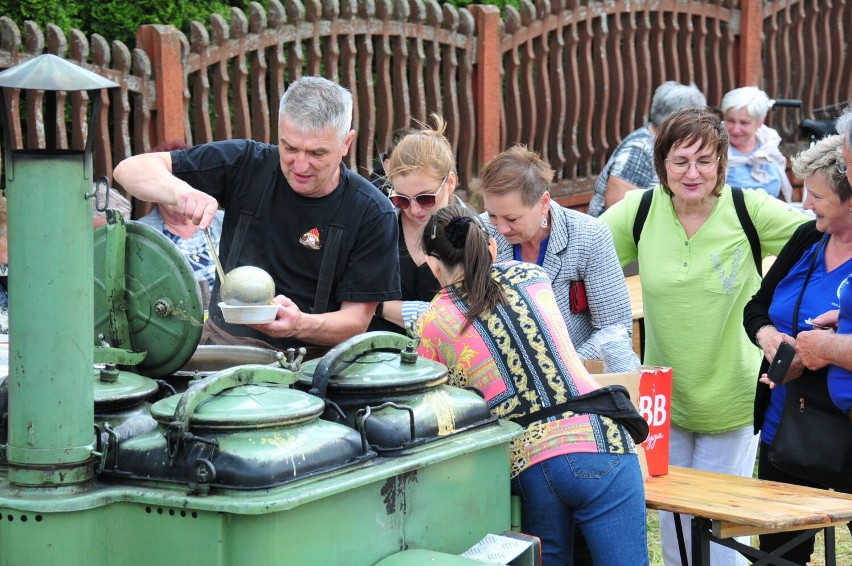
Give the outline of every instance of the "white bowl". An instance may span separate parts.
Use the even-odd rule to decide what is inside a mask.
[[[230,305],[220,301],[218,304],[222,311],[224,320],[229,323],[236,324],[264,324],[274,322],[279,304],[249,305],[242,305],[238,306]]]

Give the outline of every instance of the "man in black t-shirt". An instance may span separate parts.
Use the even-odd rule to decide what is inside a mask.
[[[276,284],[277,320],[265,325],[234,325],[225,323],[218,307],[220,280],[216,281],[202,343],[235,344],[261,343],[276,349],[315,345],[311,357],[367,329],[378,302],[400,298],[396,223],[393,207],[367,180],[348,170],[342,163],[356,134],[351,128],[353,98],[347,89],[321,77],[304,77],[292,83],[280,101],[278,146],[247,140],[227,140],[169,152],[143,154],[123,160],[114,171],[115,180],[138,199],[171,204],[204,229],[221,206],[225,211],[220,250],[223,265],[233,267],[252,265],[267,270]],[[345,224],[338,253],[334,256],[330,291],[325,312],[314,312],[320,269],[327,246],[331,222]],[[246,230],[239,228],[241,217],[249,219]]]

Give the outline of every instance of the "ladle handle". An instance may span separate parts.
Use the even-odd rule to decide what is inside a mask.
[[[181,424],[182,430],[187,431],[193,414],[197,407],[205,400],[215,396],[223,391],[241,386],[264,383],[269,383],[289,386],[299,380],[301,373],[271,366],[259,364],[249,364],[227,368],[194,383],[183,392],[176,406],[172,422]]]
[[[224,272],[217,253],[214,242],[209,232],[209,227],[203,230],[210,252],[215,264],[220,281],[220,284],[224,284],[225,278]]]

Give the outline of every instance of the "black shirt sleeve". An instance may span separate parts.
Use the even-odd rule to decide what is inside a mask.
[[[766,325],[773,324],[768,313],[776,287],[798,261],[806,250],[821,238],[823,234],[816,229],[816,221],[814,220],[801,225],[793,234],[788,242],[780,252],[776,260],[764,277],[760,287],[753,297],[745,306],[743,324],[746,332],[752,342],[756,344],[756,334],[760,328]]]

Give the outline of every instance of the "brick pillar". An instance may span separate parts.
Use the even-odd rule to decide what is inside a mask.
[[[475,157],[476,161],[475,168],[477,172],[493,157],[501,151],[501,126],[500,122],[502,103],[500,12],[496,5],[477,5],[468,6],[476,22],[476,33],[478,41],[477,60],[474,70],[474,91],[476,110],[476,133],[477,145]]]
[[[738,41],[737,84],[741,86],[761,86],[763,23],[762,0],[740,0],[741,21]]]
[[[167,141],[186,141],[186,134],[184,127],[184,87],[185,75],[183,66],[179,31],[172,25],[142,25],[137,32],[137,46],[146,52],[151,62],[153,75],[156,85],[155,130],[152,134],[151,146]]]

